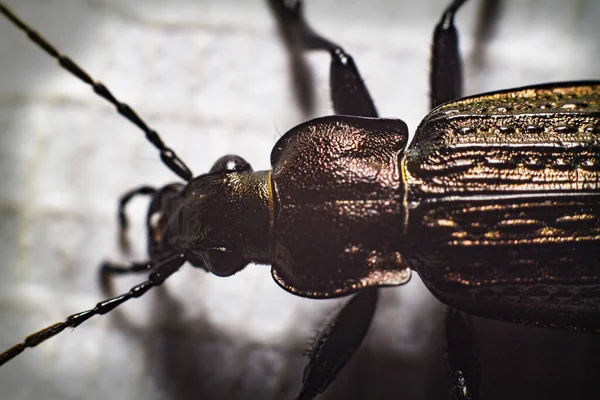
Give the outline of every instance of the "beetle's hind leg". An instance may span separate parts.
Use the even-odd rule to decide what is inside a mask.
[[[467,0],[454,0],[445,10],[434,31],[432,47],[430,78],[430,105],[432,109],[440,104],[460,98],[463,94],[462,66],[458,42],[458,34],[454,21],[456,13]],[[447,364],[451,393],[456,400],[472,400],[480,398],[480,367],[476,340],[471,331],[466,325],[460,312],[448,306],[446,320],[446,348]],[[480,18],[489,20],[493,18],[498,9],[497,5],[481,12]],[[499,0],[489,0],[495,3]]]
[[[450,381],[450,389],[454,399],[461,400],[474,400],[480,398],[480,365],[476,339],[467,325],[459,311],[448,307],[446,318],[446,346],[447,364]]]
[[[309,26],[304,17],[301,1],[267,0],[278,22],[280,32],[292,59],[298,62],[304,62],[300,58],[300,53],[305,50],[325,50],[331,54],[330,80],[332,103],[336,114],[372,117],[377,117],[378,115],[373,102],[352,57],[339,45],[319,35]],[[307,76],[297,76],[293,79],[307,79]],[[299,82],[300,85],[307,85],[307,82]]]

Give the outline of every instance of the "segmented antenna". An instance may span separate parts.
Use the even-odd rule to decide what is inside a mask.
[[[177,156],[173,150],[166,146],[157,132],[149,127],[145,123],[130,106],[116,99],[110,91],[100,82],[95,81],[92,77],[77,64],[68,57],[62,54],[40,34],[28,26],[5,5],[0,2],[0,12],[10,20],[17,28],[26,33],[30,40],[36,44],[48,54],[57,60],[60,66],[82,81],[86,83],[92,87],[95,93],[114,105],[118,112],[120,114],[143,131],[148,139],[160,152],[161,159],[168,168],[184,180],[190,181],[193,176],[190,170],[181,159]]]
[[[61,322],[56,323],[39,331],[27,336],[23,342],[17,344],[0,354],[0,366],[1,366],[23,352],[25,349],[34,347],[52,337],[58,334],[67,328],[75,328],[93,316],[106,314],[118,306],[132,299],[141,297],[151,288],[161,285],[167,278],[178,270],[186,261],[183,254],[175,254],[162,262],[155,266],[154,272],[150,274],[147,280],[133,287],[126,293],[103,301],[96,304],[94,308],[71,315]]]

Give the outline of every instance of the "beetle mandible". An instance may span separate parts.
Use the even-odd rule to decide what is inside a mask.
[[[334,37],[334,39],[335,39],[335,38]]]

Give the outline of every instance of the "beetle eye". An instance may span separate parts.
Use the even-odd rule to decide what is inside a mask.
[[[253,172],[252,168],[248,162],[241,157],[236,155],[227,155],[220,158],[216,161],[212,167],[209,172],[211,173],[220,172],[230,172],[234,171],[247,172]]]
[[[159,222],[163,215],[163,213],[159,211],[157,211],[152,214],[149,219],[149,224],[152,229],[157,229]]]
[[[212,249],[203,253],[202,256],[206,268],[212,273],[218,276],[224,277],[225,276],[230,276],[244,268],[249,262],[240,254],[216,249]]]

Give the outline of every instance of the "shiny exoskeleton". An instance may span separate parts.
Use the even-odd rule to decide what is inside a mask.
[[[599,332],[600,325],[600,82],[583,82],[539,86],[487,94],[448,103],[437,108],[424,119],[417,131],[415,139],[406,152],[403,172],[408,190],[406,201],[407,216],[404,257],[418,271],[427,286],[440,300],[457,308],[480,316]]]
[[[476,398],[479,386],[478,367],[468,348],[456,350],[457,343],[470,335],[455,309],[488,318],[587,332],[600,333],[600,81],[556,83],[495,92],[461,99],[457,36],[452,19],[464,0],[453,1],[434,32],[432,78],[432,111],[423,120],[409,146],[407,125],[399,119],[380,119],[351,57],[337,45],[316,34],[303,19],[300,2],[269,1],[289,50],[327,50],[331,55],[332,98],[336,115],[315,119],[295,127],[278,140],[271,154],[272,170],[255,172],[240,156],[226,156],[218,160],[209,172],[194,178],[185,165],[134,112],[0,4],[0,11],[64,66],[116,106],[119,112],[141,128],[161,153],[163,161],[188,183],[174,183],[159,189],[140,187],[123,196],[119,212],[122,229],[128,225],[123,208],[135,194],[153,196],[147,219],[149,262],[125,266],[104,264],[104,275],[153,270],[148,280],[121,295],[38,332],[0,355],[0,364],[69,327],[75,327],[94,315],[107,313],[129,299],[140,296],[179,269],[186,262],[220,276],[230,276],[251,263],[270,264],[274,280],[287,291],[304,297],[327,298],[357,293],[313,348],[298,399],[311,399],[326,388],[363,339],[375,309],[378,287],[405,284],[414,270],[419,273],[428,289],[450,309],[448,319],[448,355],[455,398]]]
[[[287,133],[276,145],[272,155],[273,172],[269,184],[272,195],[270,263],[275,280],[287,290],[304,296],[327,297],[354,292],[364,287],[404,283],[408,277],[407,266],[419,272],[428,288],[445,303],[481,316],[596,331],[600,329],[599,267],[600,251],[600,83],[584,82],[531,87],[481,95],[441,105],[423,120],[410,147],[404,151],[408,135],[402,121],[327,117],[304,124]],[[317,232],[298,226],[318,226]],[[346,267],[339,272],[333,266],[341,263]]]

